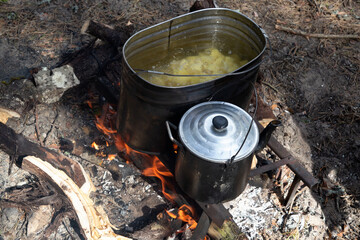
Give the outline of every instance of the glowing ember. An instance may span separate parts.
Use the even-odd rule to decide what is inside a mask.
[[[107,160],[111,161],[112,160],[116,157],[116,154],[108,154],[107,159]]]
[[[178,150],[178,145],[174,144],[173,145],[174,153],[177,154]]]
[[[94,141],[91,145],[91,147],[97,150],[99,150],[99,147]]]

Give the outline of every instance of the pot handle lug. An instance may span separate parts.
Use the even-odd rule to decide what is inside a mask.
[[[171,129],[172,127],[175,130],[177,130],[177,126],[176,126],[172,123],[168,121],[166,121],[166,126],[168,134],[169,137],[171,141],[177,145],[179,146],[177,147],[182,147],[182,145],[178,140],[173,137]]]

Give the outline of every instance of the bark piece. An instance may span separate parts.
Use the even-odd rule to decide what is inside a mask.
[[[6,123],[8,119],[13,117],[18,118],[20,118],[20,115],[18,113],[5,108],[0,107],[0,122],[6,124]]]

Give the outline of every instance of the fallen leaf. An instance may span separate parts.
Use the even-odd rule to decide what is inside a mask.
[[[259,123],[265,128],[269,123],[275,119],[276,118],[267,118],[259,120]]]
[[[289,107],[286,109],[289,113],[294,114],[296,112],[291,108]]]
[[[282,21],[278,19],[277,18],[276,23],[281,24],[287,25],[286,24],[286,22]]]
[[[272,104],[271,107],[272,110],[276,109],[274,108],[278,108],[280,107],[276,104]]]
[[[328,178],[324,177],[323,179],[322,188],[325,189],[331,189],[335,186],[334,185]]]
[[[252,160],[251,169],[255,169],[258,161],[257,160],[256,156],[254,155]]]
[[[83,132],[87,135],[89,135],[90,131],[90,130],[87,126],[83,126],[85,127],[82,127]]]
[[[276,219],[272,219],[272,223],[270,223],[274,226],[277,226],[277,220]]]

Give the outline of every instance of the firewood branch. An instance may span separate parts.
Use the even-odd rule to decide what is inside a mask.
[[[35,175],[40,179],[53,186],[57,193],[69,201],[76,215],[76,219],[81,227],[83,234],[87,239],[95,240],[100,239],[110,239],[127,240],[128,238],[115,234],[113,230],[116,227],[112,226],[104,210],[99,206],[95,206],[90,197],[90,193],[96,190],[91,180],[81,165],[76,161],[66,157],[61,154],[29,141],[23,136],[15,132],[4,124],[0,123],[0,149],[11,155],[16,155],[20,157],[16,164],[23,169]],[[13,202],[2,200],[2,202],[10,206],[22,201]],[[41,204],[41,201],[49,203],[49,199],[42,198],[36,203]]]
[[[275,29],[282,31],[288,32],[296,35],[300,35],[305,37],[308,38],[319,38],[338,39],[360,39],[360,35],[356,35],[352,34],[349,35],[345,34],[337,35],[329,34],[313,33],[309,33],[299,30],[293,29],[291,28],[278,25],[275,25]]]
[[[81,166],[80,164],[65,156],[47,148],[41,146],[28,140],[22,135],[15,133],[15,131],[8,127],[4,124],[0,122],[0,149],[7,153],[8,155],[13,156],[19,156],[24,157],[29,155],[38,157],[45,160],[51,164],[58,169],[62,170],[80,187],[85,183],[85,179],[82,173]],[[16,164],[21,168],[21,158],[18,158]]]

